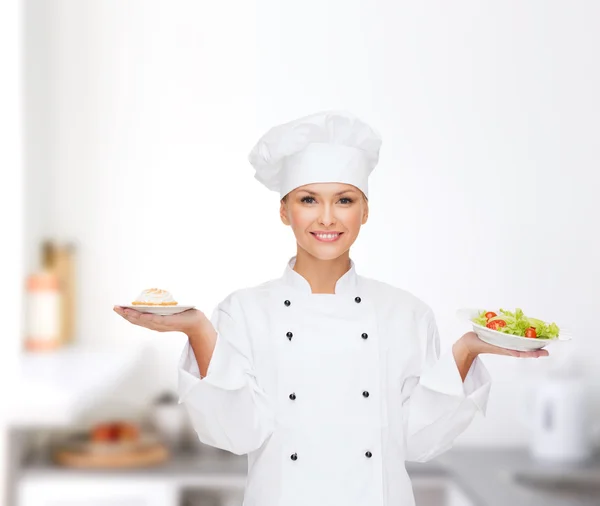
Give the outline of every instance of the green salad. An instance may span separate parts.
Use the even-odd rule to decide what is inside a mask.
[[[543,339],[554,339],[558,337],[560,328],[554,323],[549,324],[539,319],[525,316],[521,309],[517,308],[514,313],[503,309],[499,309],[498,314],[492,311],[483,311],[476,317],[472,319],[473,322],[491,329],[505,333],[523,337]]]

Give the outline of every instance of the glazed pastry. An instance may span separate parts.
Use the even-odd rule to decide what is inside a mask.
[[[173,306],[177,304],[170,292],[156,288],[150,288],[142,291],[132,303],[132,305],[162,306]]]

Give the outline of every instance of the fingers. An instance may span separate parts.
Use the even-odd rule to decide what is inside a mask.
[[[129,309],[116,307],[115,309],[114,307],[115,312],[116,312],[126,320],[132,323],[138,324],[139,323],[139,319],[140,313],[137,311]]]
[[[539,349],[541,350],[537,350],[533,353],[535,353],[535,358],[537,358],[545,356],[549,356],[549,352],[548,351],[544,349]]]
[[[148,313],[144,313],[128,308],[123,308],[116,305],[113,309],[118,314],[131,323],[153,330],[162,332],[174,330],[167,324],[164,316]]]
[[[124,318],[129,321],[137,321],[141,313],[135,310],[119,307],[118,306],[113,309],[118,313],[118,314]]]
[[[537,358],[542,357],[549,356],[549,352],[543,348],[538,350],[528,351],[506,350],[507,352],[506,354],[514,357],[523,358]]]

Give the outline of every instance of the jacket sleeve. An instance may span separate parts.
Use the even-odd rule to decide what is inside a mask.
[[[435,319],[431,309],[427,308],[419,323],[420,363],[416,364],[402,385],[403,417],[406,451],[406,460],[418,462],[428,461],[451,448],[455,439],[468,427],[478,411],[485,415],[491,382],[490,375],[479,357],[475,359],[463,383],[451,349],[439,355],[440,339]]]
[[[217,340],[209,365],[206,376],[202,377],[190,342],[186,342],[179,362],[178,375],[179,402],[185,405],[194,428],[203,443],[240,455],[245,454],[260,448],[273,431],[274,419],[267,395],[261,388],[257,380],[252,361],[251,348],[239,300],[232,294],[217,306],[211,317],[211,322],[217,332]]]

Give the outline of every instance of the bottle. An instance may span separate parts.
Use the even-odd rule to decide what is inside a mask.
[[[25,333],[25,348],[30,351],[43,351],[56,349],[61,346],[60,334],[61,330],[60,317],[60,294],[58,278],[55,273],[45,270],[28,275],[26,282],[26,310]]]

